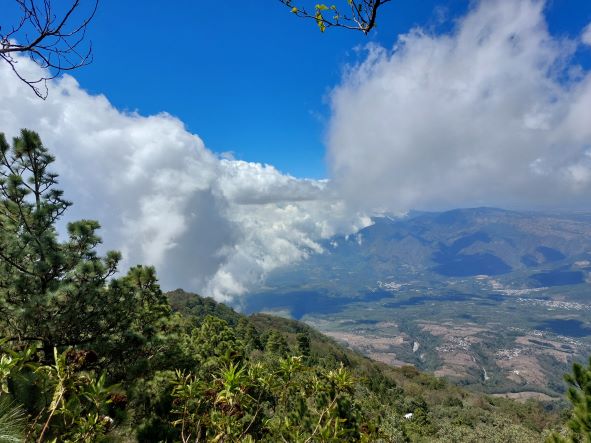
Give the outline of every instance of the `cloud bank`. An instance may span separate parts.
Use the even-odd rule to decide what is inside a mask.
[[[544,1],[491,0],[476,3],[467,16],[459,20],[454,31],[446,35],[432,35],[419,27],[401,36],[392,49],[370,46],[365,61],[349,69],[342,82],[331,94],[332,115],[328,131],[329,161],[335,185],[344,199],[359,208],[399,211],[407,209],[445,209],[454,207],[487,205],[514,208],[540,208],[591,209],[591,74],[575,64],[571,57],[579,45],[591,43],[591,25],[575,40],[558,39],[549,34],[543,13]]]
[[[45,144],[57,158],[55,168],[66,197],[75,203],[67,219],[90,218],[99,220],[103,227],[101,233],[106,247],[123,251],[125,267],[138,263],[156,265],[164,289],[183,287],[226,301],[243,294],[261,281],[268,272],[279,266],[289,264],[321,250],[318,240],[341,232],[353,232],[369,222],[366,218],[350,214],[343,203],[329,190],[325,181],[298,179],[281,173],[272,166],[221,158],[206,148],[200,137],[188,132],[181,121],[165,113],[146,117],[135,113],[124,113],[114,108],[104,96],[88,95],[69,75],[51,84],[49,98],[44,102],[36,98],[6,67],[0,65],[0,131],[14,137],[23,126],[39,132]],[[26,74],[35,74],[36,67],[22,58],[21,69]]]

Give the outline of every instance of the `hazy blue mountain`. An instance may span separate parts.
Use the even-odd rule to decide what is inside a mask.
[[[582,283],[590,265],[584,262],[591,260],[591,214],[574,214],[518,212],[491,208],[460,209],[439,213],[417,213],[401,218],[385,216],[373,218],[373,224],[353,235],[332,238],[324,242],[324,253],[314,255],[297,266],[274,273],[268,281],[269,286],[278,288],[315,284],[340,292],[356,291],[375,284],[376,280],[390,279],[409,280],[424,278],[435,281],[451,277],[488,276],[515,274],[524,286],[547,286]]]

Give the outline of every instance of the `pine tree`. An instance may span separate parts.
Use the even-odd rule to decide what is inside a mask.
[[[263,348],[260,338],[260,334],[249,320],[245,318],[241,318],[238,323],[236,327],[236,331],[237,335],[240,339],[244,346],[246,352],[250,352],[254,350],[262,350]]]
[[[266,344],[265,349],[269,352],[277,355],[283,357],[287,356],[289,352],[289,348],[287,342],[281,333],[276,331],[272,331],[269,335]]]
[[[110,251],[103,257],[97,256],[96,247],[102,242],[96,231],[101,227],[97,221],[82,220],[67,224],[67,241],[60,241],[55,225],[72,204],[63,198],[63,192],[56,188],[58,176],[47,169],[54,160],[35,132],[23,129],[10,147],[4,135],[0,132],[0,334],[17,346],[23,346],[32,342],[41,344],[46,361],[51,361],[54,347],[80,346],[107,349],[130,348],[122,344],[132,342],[135,347],[155,332],[153,323],[167,311],[166,301],[159,288],[153,268],[139,266],[131,269],[127,276],[115,278],[121,256],[118,252]]]
[[[302,333],[298,333],[296,338],[297,340],[298,347],[298,351],[301,355],[305,357],[309,357],[311,352],[310,345],[310,339],[309,335],[305,332],[300,332]]]
[[[565,375],[565,379],[569,386],[567,396],[573,406],[572,415],[567,424],[572,433],[577,439],[574,441],[591,442],[591,356],[587,367],[574,362],[572,374]]]

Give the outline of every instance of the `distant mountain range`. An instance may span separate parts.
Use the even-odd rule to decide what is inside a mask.
[[[584,283],[591,268],[591,214],[517,212],[491,208],[472,208],[437,213],[415,212],[401,218],[384,216],[373,218],[373,224],[353,235],[333,237],[324,243],[325,253],[313,255],[298,266],[275,273],[269,280],[269,285],[276,288],[315,283],[323,286],[322,281],[331,280],[326,286],[338,291],[363,290],[366,286],[375,284],[376,280],[393,279],[405,280],[421,278],[432,280],[483,275],[492,276],[514,274],[517,284],[526,287]]]

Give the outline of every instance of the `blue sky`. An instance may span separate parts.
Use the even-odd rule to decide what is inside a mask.
[[[239,159],[270,163],[282,170],[297,176],[322,177],[326,174],[324,162],[323,126],[327,111],[324,98],[328,90],[338,82],[344,65],[356,59],[355,47],[376,39],[387,45],[414,24],[423,24],[432,20],[432,10],[438,2],[424,1],[419,8],[414,1],[399,2],[391,8],[384,8],[380,31],[367,38],[358,33],[335,30],[321,34],[312,22],[299,20],[276,0],[255,2],[227,2],[181,1],[179,7],[162,7],[161,1],[145,1],[141,10],[129,2],[103,2],[92,31],[95,50],[95,64],[76,75],[82,85],[92,91],[105,93],[116,106],[148,113],[167,111],[179,117],[215,151],[231,151]],[[464,8],[466,2],[454,2]]]
[[[209,148],[217,152],[231,151],[237,159],[274,164],[281,171],[300,177],[322,178],[326,176],[325,155],[325,127],[329,112],[325,95],[339,82],[344,65],[356,62],[359,54],[355,49],[371,41],[390,48],[400,33],[404,33],[416,25],[438,32],[449,30],[455,19],[466,12],[471,2],[463,0],[398,0],[382,7],[378,29],[366,37],[360,33],[334,29],[322,35],[312,22],[298,19],[276,0],[249,2],[196,1],[182,0],[164,6],[160,0],[145,0],[141,2],[102,0],[89,34],[94,45],[94,61],[92,65],[75,73],[77,79],[88,92],[105,94],[117,108],[147,114],[165,111],[180,118],[190,131],[200,135]],[[551,33],[557,35],[576,36],[591,19],[591,3],[587,0],[551,0],[547,7],[547,18]],[[580,54],[584,64],[589,64],[589,53]]]

